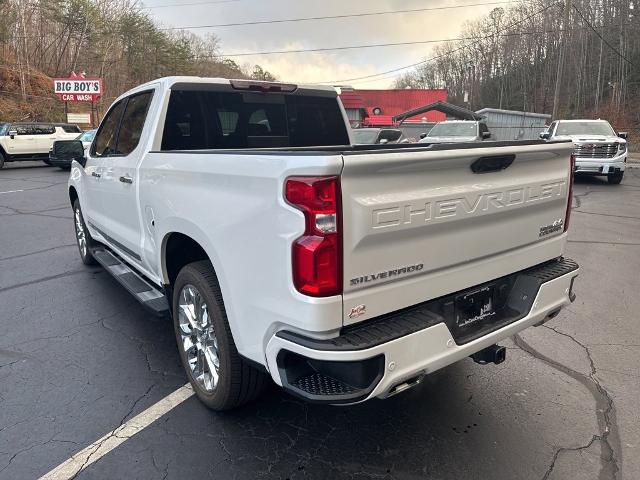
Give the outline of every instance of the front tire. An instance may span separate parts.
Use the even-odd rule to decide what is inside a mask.
[[[3,168],[5,163],[5,159],[4,155],[0,150],[0,169],[2,169]]]
[[[237,407],[254,399],[262,392],[267,383],[267,376],[249,365],[240,356],[235,345],[229,325],[220,288],[211,263],[207,261],[198,261],[181,268],[174,285],[173,310],[174,330],[182,363],[190,382],[199,399],[209,408],[216,411],[228,410]]]
[[[609,184],[620,184],[622,180],[624,175],[624,171],[622,171],[614,173],[610,173],[607,175],[607,179]]]
[[[74,224],[77,243],[82,262],[86,265],[97,265],[97,262],[91,253],[91,249],[94,245],[94,242],[86,226],[82,213],[78,198],[73,202]]]

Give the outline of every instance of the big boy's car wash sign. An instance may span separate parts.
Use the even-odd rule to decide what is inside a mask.
[[[98,78],[86,78],[84,74],[77,75],[73,71],[69,78],[54,78],[54,91],[60,100],[67,102],[81,102],[85,101],[92,102],[96,102],[102,94],[102,79]]]

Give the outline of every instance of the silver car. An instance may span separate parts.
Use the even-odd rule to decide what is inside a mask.
[[[450,120],[437,123],[428,133],[421,135],[420,143],[449,143],[472,142],[487,140],[491,138],[491,134],[485,122],[462,120]]]

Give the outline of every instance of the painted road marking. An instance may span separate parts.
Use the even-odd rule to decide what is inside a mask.
[[[108,433],[85,448],[41,477],[40,480],[54,480],[71,479],[80,472],[135,435],[167,413],[191,397],[194,393],[190,385],[186,384],[153,405],[117,428]]]
[[[10,191],[4,191],[0,192],[0,194],[4,194],[13,193],[23,192],[25,190],[14,190]]]

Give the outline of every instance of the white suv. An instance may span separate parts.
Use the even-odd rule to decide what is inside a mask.
[[[610,184],[619,184],[622,180],[626,166],[627,148],[627,132],[616,132],[606,120],[559,120],[552,123],[546,132],[541,132],[540,137],[548,140],[569,139],[574,143],[575,169],[576,174],[606,176]]]
[[[81,132],[80,128],[76,125],[57,123],[0,123],[0,169],[7,162],[27,160],[42,160],[48,164],[49,152],[56,140],[68,140],[75,139]]]

